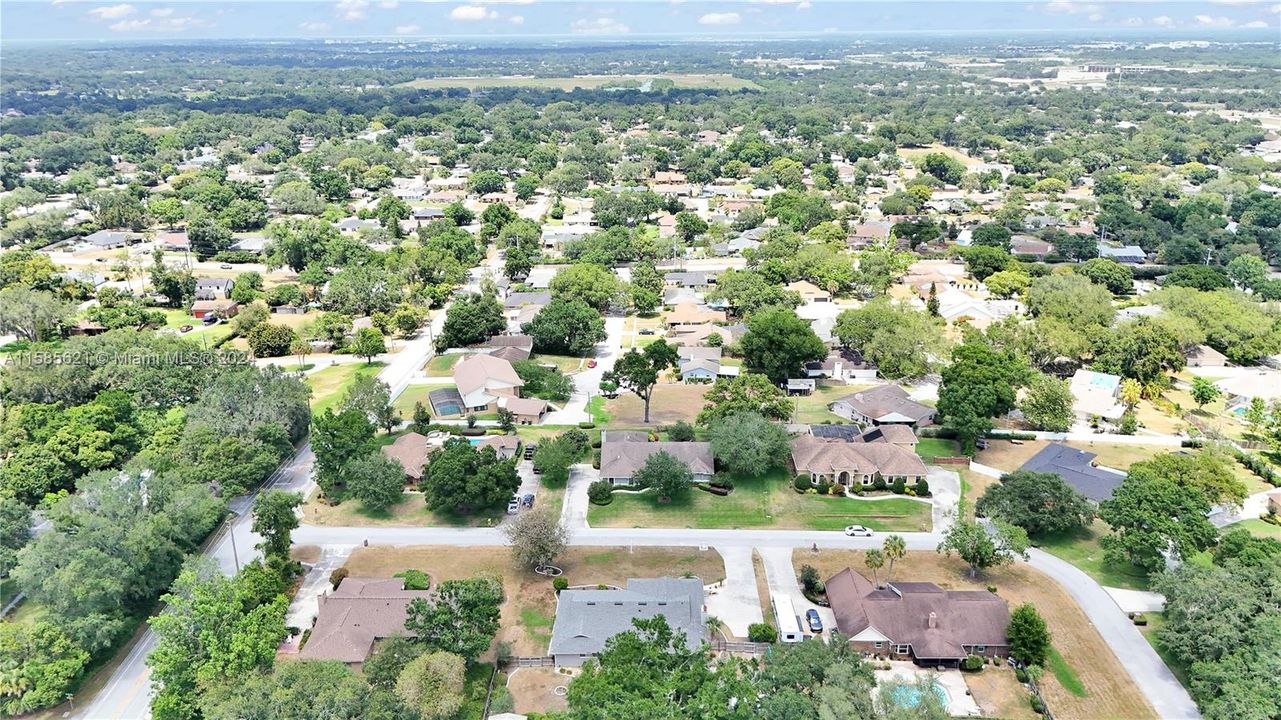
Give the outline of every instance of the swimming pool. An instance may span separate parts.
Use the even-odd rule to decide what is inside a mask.
[[[921,700],[920,689],[915,685],[899,685],[892,690],[891,697],[895,703],[904,708],[913,708],[920,704]],[[949,698],[947,691],[937,683],[930,687],[938,698],[942,707],[947,709]]]

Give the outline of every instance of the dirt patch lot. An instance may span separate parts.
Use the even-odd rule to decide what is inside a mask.
[[[348,499],[336,505],[330,505],[320,501],[317,490],[301,508],[307,524],[322,526],[402,527],[406,526],[429,527],[492,527],[505,516],[504,508],[495,508],[474,515],[464,516],[433,512],[427,508],[422,493],[417,491],[406,491],[401,502],[382,510],[370,510],[356,499]]]
[[[904,580],[933,582],[946,589],[984,590],[988,584],[996,585],[999,595],[1013,607],[1025,602],[1032,602],[1046,620],[1053,636],[1054,645],[1084,684],[1087,691],[1085,697],[1074,696],[1059,684],[1052,673],[1045,673],[1043,685],[1051,709],[1058,719],[1124,718],[1132,720],[1157,716],[1083,612],[1057,583],[1024,564],[999,569],[974,580],[969,580],[964,562],[929,552],[912,552],[896,566],[895,575]],[[816,554],[809,551],[797,551],[793,559],[796,564],[806,563],[815,566],[825,579],[847,567],[864,568],[864,552],[851,550],[824,550]]]
[[[1042,449],[1050,443],[1043,441],[1019,441],[1023,444],[1017,444],[1008,440],[988,439],[988,448],[978,452],[975,457],[975,462],[1009,472],[1015,471]]]
[[[515,712],[522,714],[562,711],[567,710],[567,702],[564,696],[556,694],[555,689],[560,686],[567,686],[572,676],[550,667],[523,668],[512,671],[506,686],[513,696]]]
[[[1041,716],[1032,710],[1028,700],[1030,693],[1016,678],[1013,669],[1008,666],[988,666],[980,673],[963,673],[964,680],[974,700],[982,710],[985,717],[1001,718],[1005,720],[1037,720]]]
[[[513,568],[507,550],[497,547],[410,546],[406,547],[362,547],[355,550],[344,566],[352,576],[383,577],[411,568],[427,572],[434,581],[487,576],[502,579],[506,599],[501,609],[501,627],[496,640],[510,642],[515,656],[537,656],[546,654],[556,608],[555,595],[549,579],[532,572]],[[695,548],[636,548],[631,551],[620,548],[572,547],[557,562],[572,585],[623,585],[629,577],[653,577],[691,572],[708,584],[724,579],[724,565],[721,556],[714,550],[701,551]]]
[[[682,419],[691,423],[704,406],[703,398],[711,385],[697,384],[661,384],[655,386],[651,402],[650,425],[670,424]],[[621,427],[644,427],[643,417],[644,405],[640,398],[629,392],[623,392],[618,397],[605,402],[605,409],[611,419],[611,425]]]

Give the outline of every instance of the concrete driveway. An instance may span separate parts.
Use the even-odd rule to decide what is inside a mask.
[[[752,548],[740,546],[715,547],[722,557],[725,568],[725,580],[719,584],[707,586],[705,590],[707,614],[721,620],[727,632],[739,638],[747,638],[749,625],[763,622],[763,615],[756,588],[756,575],[752,557]]]
[[[570,425],[592,420],[586,410],[587,403],[592,396],[600,394],[599,386],[604,373],[612,368],[620,352],[624,333],[625,317],[618,315],[608,315],[605,319],[606,340],[596,346],[593,357],[596,361],[596,368],[584,367],[571,376],[574,387],[569,400],[558,410],[553,411],[544,416],[543,425]]]
[[[798,550],[797,565],[793,565],[793,548],[767,547],[757,549],[762,558],[771,595],[778,594],[790,598],[799,620],[807,636],[813,636],[804,618],[810,608],[817,610],[822,621],[824,632],[820,637],[825,637],[837,626],[834,614],[830,609],[818,606],[805,598],[797,581],[797,575],[800,565],[804,564],[804,550]],[[774,618],[770,618],[770,623],[774,624]]]

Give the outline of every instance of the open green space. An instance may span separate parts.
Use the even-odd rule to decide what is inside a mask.
[[[928,464],[933,462],[936,457],[955,457],[960,453],[956,441],[940,438],[920,438],[915,449],[916,453]]]
[[[1110,533],[1108,526],[1100,520],[1095,520],[1091,527],[1072,532],[1035,539],[1034,544],[1041,549],[1066,561],[1085,572],[1103,586],[1143,590],[1147,590],[1149,586],[1148,577],[1136,568],[1126,565],[1119,565],[1106,561],[1100,539]]]
[[[520,76],[450,77],[420,78],[404,83],[399,86],[420,89],[464,88],[469,89],[504,87],[570,90],[577,88],[592,89],[629,86],[634,87],[653,80],[670,80],[678,88],[727,90],[760,89],[756,83],[726,74],[658,74],[654,75],[598,75],[543,77]]]
[[[811,395],[794,397],[795,410],[792,420],[797,423],[845,423],[847,420],[831,412],[828,408],[829,404],[841,398],[855,393],[870,386],[838,384],[821,381]]]
[[[436,355],[431,358],[424,367],[425,371],[428,376],[439,377],[452,377],[453,368],[464,355],[461,353],[448,353]]]
[[[717,528],[763,527],[782,529],[838,530],[852,524],[860,524],[879,531],[928,531],[931,527],[931,506],[925,502],[904,498],[868,499],[800,494],[793,489],[783,471],[774,471],[761,478],[735,479],[735,491],[723,497],[694,488],[684,497],[667,504],[659,503],[655,494],[647,492],[616,492],[610,505],[589,507],[588,522],[597,527],[662,527]]]
[[[371,364],[362,362],[334,365],[306,376],[305,381],[312,391],[311,409],[314,414],[321,413],[336,406],[342,399],[350,385],[359,377],[375,376],[385,364],[380,362],[375,362]]]
[[[1281,526],[1271,524],[1259,519],[1251,519],[1232,524],[1223,528],[1223,533],[1235,529],[1243,529],[1247,530],[1252,534],[1258,537],[1266,537],[1275,538],[1281,541]]]
[[[393,401],[393,405],[401,414],[404,419],[411,420],[413,411],[416,403],[421,402],[428,410],[432,411],[428,396],[434,390],[453,387],[453,384],[417,384],[407,386]]]

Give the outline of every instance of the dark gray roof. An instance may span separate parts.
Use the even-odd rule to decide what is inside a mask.
[[[813,436],[824,438],[839,439],[851,442],[861,434],[861,430],[859,426],[854,424],[815,424],[810,426],[810,432]]]
[[[1092,466],[1095,454],[1060,444],[1053,443],[1044,448],[1030,459],[1019,469],[1023,470],[1058,474],[1066,482],[1091,500],[1098,501],[1109,499],[1114,489],[1121,484],[1125,475],[1100,469]]]
[[[524,305],[545,305],[549,303],[551,299],[551,294],[548,290],[539,292],[517,292],[509,294],[504,300],[504,307],[509,309],[514,308],[518,308]]]
[[[600,652],[610,637],[633,629],[632,620],[652,618],[662,614],[675,633],[684,635],[687,646],[695,649],[703,640],[705,627],[702,613],[703,585],[700,578],[661,577],[649,579],[629,579],[625,590],[564,590],[558,597],[556,616],[549,646],[549,654],[589,655]]]

